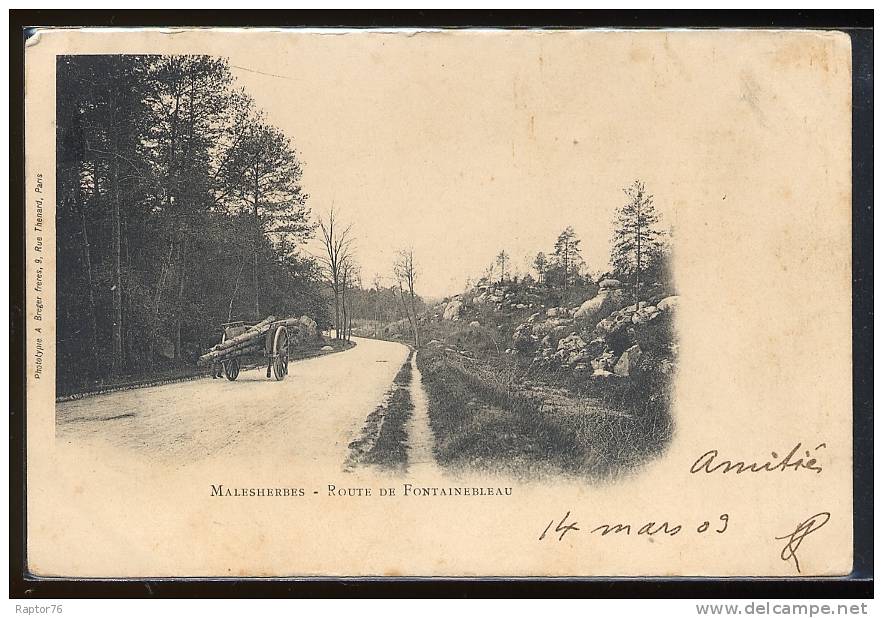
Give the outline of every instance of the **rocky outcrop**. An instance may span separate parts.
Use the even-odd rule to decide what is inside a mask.
[[[632,378],[644,371],[673,371],[677,351],[672,328],[672,316],[677,303],[677,296],[668,297],[656,305],[644,301],[631,305],[615,307],[623,301],[618,283],[614,280],[604,280],[599,295],[584,304],[574,313],[574,317],[558,317],[559,309],[535,313],[525,322],[517,326],[513,334],[513,349],[519,354],[533,356],[533,362],[568,368],[577,377],[613,379]],[[593,320],[592,315],[604,317]]]
[[[464,294],[462,298],[466,311],[473,310],[480,312],[490,310],[503,313],[518,312],[533,308],[541,303],[542,294],[530,285],[507,282],[494,282],[479,285],[471,291]]]
[[[455,321],[459,320],[463,309],[463,304],[461,300],[455,298],[449,302],[446,306],[442,317],[444,320]]]
[[[563,365],[569,367],[581,362],[588,360],[587,355],[588,344],[580,335],[573,333],[559,340],[557,345],[556,352],[552,357]]]
[[[621,377],[629,377],[637,368],[643,354],[639,346],[635,344],[623,352],[613,369],[613,373]]]
[[[536,353],[545,358],[551,357],[556,353],[560,340],[576,332],[573,319],[569,317],[546,317],[549,311],[533,313],[526,321],[515,328],[513,334],[513,349],[521,354],[530,355]],[[557,316],[559,315],[568,316],[566,309],[560,312],[556,309],[551,315]]]
[[[598,294],[594,297],[585,301],[574,313],[574,318],[590,323],[596,323],[600,320],[605,318],[615,311],[623,307],[627,301],[625,295],[622,291],[620,282],[616,280],[606,279],[601,282]]]
[[[553,307],[546,310],[546,317],[553,318],[570,318],[570,310],[565,307]]]

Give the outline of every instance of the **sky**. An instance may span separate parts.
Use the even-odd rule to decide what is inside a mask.
[[[642,44],[619,33],[596,33],[592,38],[564,33],[475,32],[467,34],[317,34],[267,38],[227,51],[234,75],[272,122],[290,136],[304,163],[303,183],[313,212],[325,217],[332,206],[341,221],[352,222],[363,279],[369,283],[376,274],[390,278],[395,251],[412,247],[418,268],[417,292],[437,298],[463,291],[467,278],[478,278],[500,250],[507,250],[515,270],[526,273],[537,251],[551,252],[555,239],[566,226],[574,226],[590,272],[607,270],[614,210],[625,201],[622,188],[638,177],[647,183],[667,226],[675,223],[664,216],[681,196],[674,189],[690,172],[679,165],[672,142],[690,140],[690,132],[681,131],[687,113],[677,57],[665,51],[667,38],[655,37]]]

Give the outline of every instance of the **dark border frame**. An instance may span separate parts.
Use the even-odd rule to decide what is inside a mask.
[[[617,11],[520,11],[498,10],[466,11],[352,11],[58,10],[10,10],[10,364],[10,457],[9,476],[10,498],[10,598],[27,599],[71,598],[253,598],[276,597],[445,598],[554,597],[585,598],[873,598],[873,10],[791,11]],[[28,27],[35,26],[260,26],[372,28],[381,27],[599,28],[820,28],[843,30],[851,36],[853,57],[852,177],[853,345],[854,572],[846,578],[786,578],[370,578],[77,580],[33,577],[26,572],[25,396],[24,239],[24,45]]]

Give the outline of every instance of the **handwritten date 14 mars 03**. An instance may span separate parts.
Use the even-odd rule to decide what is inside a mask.
[[[557,541],[562,541],[568,533],[581,531],[600,536],[614,535],[637,536],[651,536],[659,534],[671,536],[675,536],[683,531],[693,532],[692,526],[686,528],[680,524],[673,524],[667,521],[661,522],[649,521],[638,524],[625,523],[621,522],[601,524],[591,528],[581,528],[576,520],[572,518],[570,510],[557,523],[554,519],[550,521],[537,540],[543,541],[548,536],[552,538],[557,535]],[[704,520],[695,527],[695,533],[702,534],[710,532],[720,534],[726,532],[729,522],[729,514],[723,513],[714,521]]]

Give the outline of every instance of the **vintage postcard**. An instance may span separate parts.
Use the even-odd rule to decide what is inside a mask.
[[[850,574],[853,562],[851,247],[851,45],[843,32],[792,31],[200,29],[37,29],[26,47],[27,563],[31,574],[49,577],[285,577],[834,576]]]

